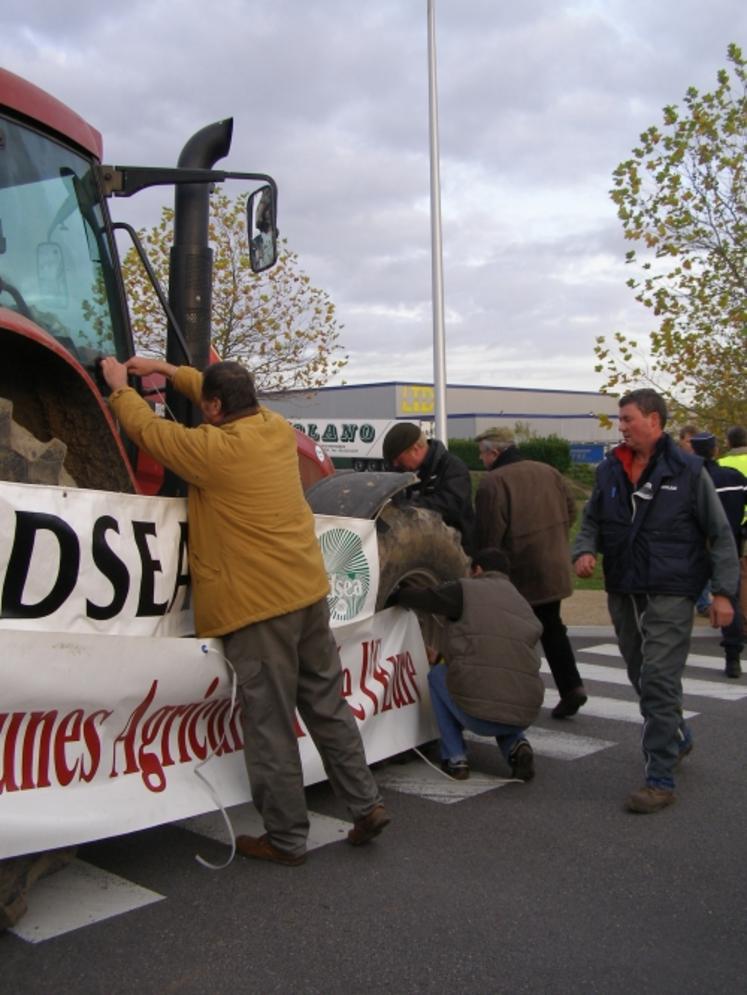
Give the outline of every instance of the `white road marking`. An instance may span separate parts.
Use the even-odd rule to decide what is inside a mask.
[[[692,667],[723,672],[725,667],[725,658],[710,655],[690,653],[687,658],[687,666]],[[619,649],[615,644],[599,644],[601,645],[585,647],[577,651],[579,653],[594,653],[598,655],[613,657],[618,659],[622,662]]]
[[[32,943],[38,943],[72,931],[162,900],[164,896],[147,889],[81,860],[75,860],[68,866],[36,883],[27,896],[28,912],[10,931],[22,939]]]
[[[386,766],[376,771],[376,778],[380,787],[427,799],[442,804],[452,804],[504,786],[508,784],[521,784],[522,782],[490,776],[472,771],[468,780],[460,781],[448,778],[420,759],[407,764]]]
[[[587,716],[642,724],[642,719],[637,701],[628,701],[598,696],[587,689],[589,693],[589,698],[578,714],[579,717]],[[543,708],[551,709],[559,702],[559,696],[556,690],[546,689]],[[697,712],[684,710],[682,715],[687,719],[697,716]],[[559,722],[575,722],[574,718],[569,720],[555,720]]]
[[[526,734],[536,755],[565,760],[576,760],[616,745],[616,742],[603,739],[546,729],[532,726],[528,729]]]
[[[747,686],[738,684],[730,685],[704,680],[684,677],[682,680],[683,694],[720,700],[735,701],[747,697]],[[577,667],[583,679],[616,685],[629,686],[629,682],[625,671],[619,668],[607,667],[600,665],[578,662]],[[550,674],[550,668],[544,661],[540,672]]]
[[[310,828],[307,843],[307,849],[312,850],[346,838],[347,833],[351,827],[352,823],[309,811]],[[229,845],[227,827],[220,813],[216,811],[174,823],[174,825]],[[227,810],[236,836],[244,835],[261,836],[265,831],[260,815],[250,802],[232,807]]]
[[[526,730],[526,734],[535,754],[541,756],[565,760],[575,760],[616,745],[614,741],[607,740],[532,726]],[[494,739],[477,735],[469,731],[464,731],[464,739],[476,742],[491,743],[497,749]]]

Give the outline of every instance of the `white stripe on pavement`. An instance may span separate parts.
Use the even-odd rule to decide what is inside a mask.
[[[722,657],[718,657],[710,655],[690,653],[687,658],[687,666],[723,672],[725,667],[725,659]],[[613,657],[621,660],[619,648],[613,644],[601,644],[597,646],[584,647],[576,652],[582,653],[594,653],[598,655]]]
[[[472,771],[468,780],[462,781],[451,779],[421,760],[398,765],[389,765],[376,771],[376,779],[380,787],[427,799],[442,804],[452,804],[497,788],[510,784],[522,784],[522,782],[490,776]]]
[[[310,828],[307,843],[307,849],[312,850],[345,838],[353,823],[309,811]],[[220,812],[216,811],[174,823],[173,825],[207,837],[230,846],[227,826]],[[227,810],[235,835],[261,836],[265,831],[261,818],[253,804],[247,803],[231,807]]]
[[[532,726],[525,731],[535,754],[556,759],[573,760],[581,758],[617,744],[612,741]],[[494,739],[487,737],[482,737],[468,731],[464,731],[464,739],[473,741],[496,744]]]
[[[682,678],[683,694],[720,700],[735,701],[747,697],[747,686],[741,685],[728,685],[705,680],[689,678]],[[625,671],[619,668],[607,667],[600,665],[580,663],[576,664],[583,679],[617,685],[628,686],[629,682]],[[550,673],[549,667],[544,661],[541,669],[543,673]]]
[[[28,912],[10,932],[31,943],[39,943],[74,930],[136,909],[161,900],[163,896],[81,860],[75,860],[68,866],[36,883],[27,896]]]
[[[577,715],[582,718],[586,716],[641,724],[642,720],[637,701],[628,701],[598,696],[587,689],[590,698]],[[559,702],[559,696],[556,690],[546,689],[543,708],[551,709]],[[683,717],[687,719],[697,716],[698,712],[688,711],[683,711]],[[575,720],[556,720],[566,722]]]
[[[575,760],[592,754],[616,745],[615,742],[598,738],[555,731],[537,727],[532,727],[526,732],[535,753],[542,756],[558,759],[569,760]]]

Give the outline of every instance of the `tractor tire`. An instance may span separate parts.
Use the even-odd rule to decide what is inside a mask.
[[[0,860],[0,932],[14,926],[27,911],[26,895],[29,889],[40,879],[58,871],[69,864],[75,858],[76,848],[72,847]]]
[[[40,442],[29,432],[14,421],[11,401],[0,397],[0,479],[10,482],[75,486],[75,482],[63,466],[67,449],[57,438],[45,443]],[[75,855],[75,847],[27,855],[0,860],[0,931],[14,926],[27,910],[26,899],[27,891],[36,881],[70,863]]]
[[[417,507],[405,505],[399,506],[390,503],[384,507],[377,520],[380,578],[376,609],[381,610],[392,592],[401,585],[421,587],[434,586],[466,576],[469,561],[462,548],[459,533],[445,524],[437,513]]]
[[[13,419],[13,404],[8,400],[0,397],[0,479],[11,482],[69,486],[76,486],[75,481],[65,468],[64,463],[67,453],[67,447],[58,439],[54,438],[48,442],[40,442],[31,432],[24,428]]]

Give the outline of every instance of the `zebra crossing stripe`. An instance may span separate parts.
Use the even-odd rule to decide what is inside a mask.
[[[459,781],[449,778],[420,759],[406,764],[387,766],[376,771],[376,779],[380,787],[419,797],[442,804],[453,804],[509,784],[520,784],[524,783],[471,771],[469,780]]]
[[[739,684],[725,684],[712,681],[685,677],[681,680],[684,694],[713,699],[731,701],[737,701],[747,696],[747,686]],[[627,686],[629,683],[626,672],[622,669],[592,664],[578,663],[579,672],[583,679],[617,685]],[[545,662],[543,666],[543,672],[550,672]]]
[[[642,719],[637,701],[630,701],[598,696],[588,689],[589,697],[587,702],[578,714],[582,719],[584,716],[642,724]],[[559,696],[556,690],[546,689],[543,708],[551,709],[559,702]],[[697,716],[698,712],[683,710],[683,717],[687,719]]]
[[[712,670],[723,673],[725,665],[725,661],[723,657],[718,657],[701,654],[690,653],[687,658],[687,666],[703,669]],[[581,653],[593,653],[599,655],[613,657],[621,660],[619,648],[614,644],[601,644],[597,646],[584,647],[576,652]]]
[[[576,760],[616,745],[614,741],[580,735],[532,726],[525,731],[535,754],[541,756],[555,759],[568,760]],[[471,741],[496,744],[494,740],[465,731],[464,738]]]
[[[682,681],[682,685],[684,694],[720,700],[737,701],[747,696],[747,686],[739,684],[729,685],[706,680],[685,677]],[[629,686],[627,675],[623,669],[579,662],[577,664],[580,675],[586,680],[622,686]],[[547,674],[551,673],[549,667],[543,657],[541,672]],[[584,705],[584,710],[588,713],[588,708]]]
[[[27,896],[28,912],[10,931],[25,941],[36,944],[72,931],[162,900],[164,896],[81,860],[75,860],[65,868],[36,883]]]
[[[555,759],[568,760],[576,760],[616,745],[615,741],[581,735],[570,734],[532,726],[526,731],[535,754]]]
[[[310,825],[306,849],[312,850],[346,838],[347,833],[351,827],[351,823],[313,812],[308,812]],[[227,838],[228,831],[225,821],[220,812],[211,812],[200,816],[189,818],[172,824],[178,828],[182,828],[230,846],[230,842]],[[227,810],[235,835],[261,836],[265,830],[260,816],[253,804],[246,803],[228,808]]]

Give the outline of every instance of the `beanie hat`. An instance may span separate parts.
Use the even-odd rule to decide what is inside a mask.
[[[716,437],[712,434],[707,432],[703,432],[691,436],[690,443],[694,452],[699,456],[705,458],[709,458],[713,455],[716,445]]]
[[[383,441],[383,455],[385,462],[392,464],[407,449],[420,439],[422,432],[418,426],[409,422],[400,422],[389,429]]]
[[[513,431],[511,429],[499,427],[493,427],[484,431],[475,437],[475,441],[479,443],[483,441],[494,443],[504,447],[514,444],[515,439]]]

